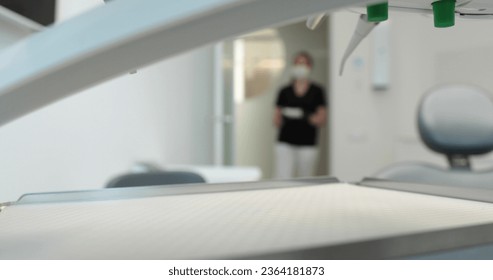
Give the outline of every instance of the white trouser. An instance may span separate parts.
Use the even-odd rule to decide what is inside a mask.
[[[275,151],[276,157],[275,178],[280,179],[288,179],[293,177],[296,170],[296,174],[301,177],[308,177],[313,176],[317,158],[317,147],[313,146],[295,146],[284,143],[277,143]]]

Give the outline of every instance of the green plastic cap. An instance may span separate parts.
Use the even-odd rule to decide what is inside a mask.
[[[379,22],[386,21],[388,18],[388,10],[389,10],[388,6],[388,2],[383,2],[385,3],[380,3],[367,6],[367,11],[368,21],[371,22]]]
[[[434,23],[436,28],[442,28],[451,27],[455,25],[455,8],[456,0],[440,0],[432,3],[434,15]]]

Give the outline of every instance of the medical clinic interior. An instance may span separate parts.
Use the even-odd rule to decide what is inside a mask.
[[[205,1],[111,0],[0,0],[0,229],[0,255],[1,259],[428,259],[493,259],[493,37],[487,34],[493,24],[493,6],[489,1],[435,0],[372,1],[300,0],[209,0]],[[117,231],[119,237],[107,244]]]

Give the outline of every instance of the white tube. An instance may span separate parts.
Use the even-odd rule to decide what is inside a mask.
[[[379,23],[377,22],[367,22],[367,15],[361,15],[358,22],[356,29],[342,59],[340,67],[339,75],[343,74],[345,64],[347,60],[357,47],[362,41]]]

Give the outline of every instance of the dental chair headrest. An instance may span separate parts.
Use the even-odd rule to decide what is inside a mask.
[[[435,151],[449,156],[454,155],[474,155],[487,153],[493,150],[493,103],[488,93],[480,88],[464,85],[447,85],[432,90],[423,98],[419,108],[418,117],[418,126],[422,139],[429,148]]]

